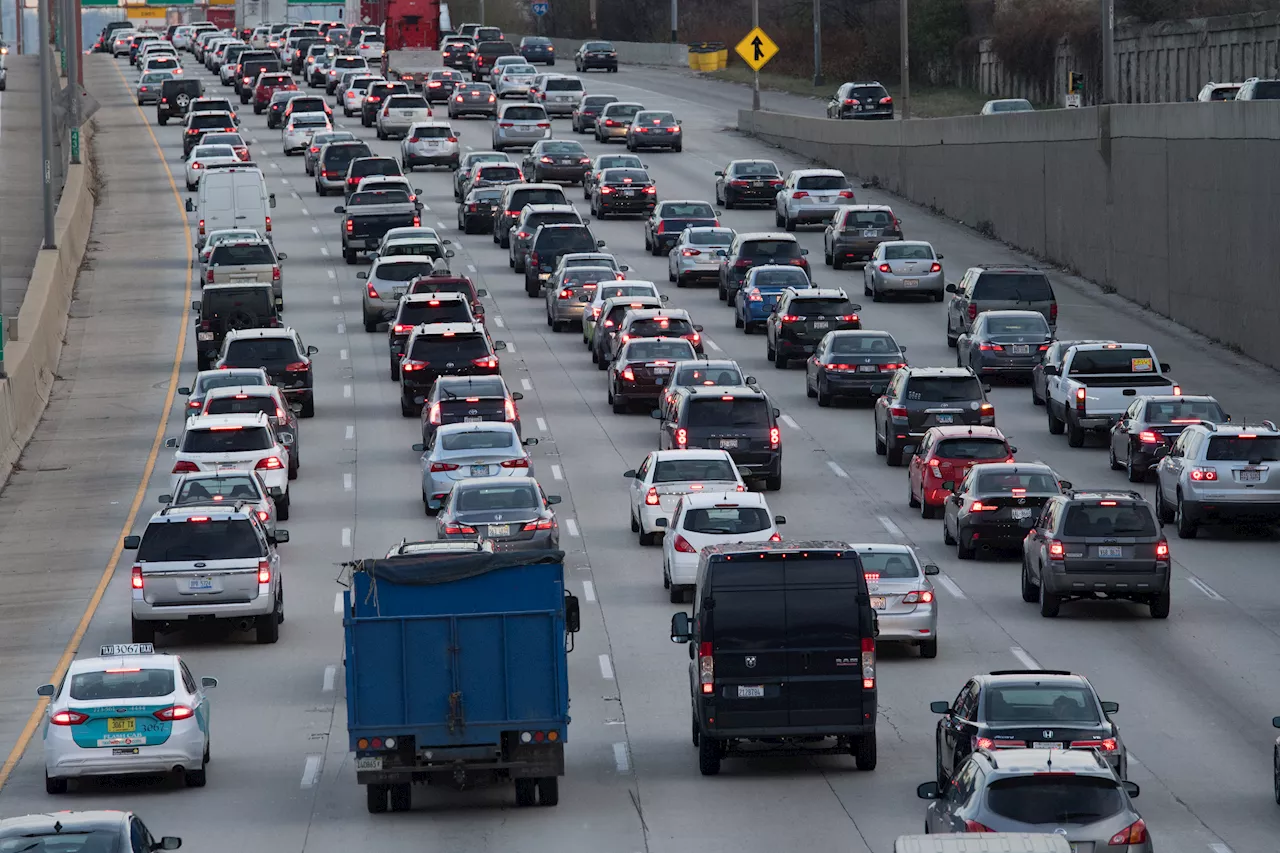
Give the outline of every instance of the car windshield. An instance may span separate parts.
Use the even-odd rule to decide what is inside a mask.
[[[898,346],[893,338],[887,335],[835,335],[830,344],[830,352],[834,355],[896,355],[899,351]]]
[[[417,277],[428,275],[433,267],[433,262],[404,260],[386,263],[379,263],[373,271],[370,277],[382,281],[407,282]]]
[[[985,721],[991,723],[1069,723],[1083,725],[1097,725],[1100,721],[1097,706],[1092,692],[1085,687],[1064,685],[1048,686],[1036,684],[989,685],[984,700]]]
[[[904,244],[902,245],[888,245],[884,247],[884,259],[889,260],[931,260],[935,257],[932,248],[927,244]]]
[[[666,202],[660,206],[659,218],[694,218],[715,219],[715,211],[709,204],[701,202]]]
[[[729,459],[670,459],[658,461],[654,467],[653,480],[654,484],[678,482],[696,482],[712,480],[738,482],[737,470]]]
[[[225,475],[214,478],[202,478],[183,482],[173,502],[177,504],[227,500],[243,500],[256,502],[262,498],[253,476],[246,474],[241,475]]]
[[[758,263],[765,263],[775,260],[788,260],[802,257],[801,247],[796,240],[749,240],[744,242],[741,247],[741,255]]]
[[[688,428],[723,428],[768,427],[770,423],[769,410],[767,401],[759,397],[736,397],[731,396],[727,398],[712,398],[691,400],[688,409]]]
[[[717,229],[715,230],[693,230],[688,233],[687,243],[691,245],[708,246],[727,246],[732,242],[733,232],[726,229]]]
[[[503,113],[504,120],[522,120],[526,121],[535,120],[546,120],[546,114],[542,107],[538,106],[513,106],[506,109]]]
[[[575,78],[551,78],[546,81],[546,91],[581,91],[583,88],[582,82]]]
[[[1255,100],[1263,100],[1280,99],[1280,81],[1263,81],[1255,84],[1253,89],[1252,98]]]
[[[882,580],[898,580],[915,578],[919,577],[920,572],[911,556],[902,553],[880,552],[875,553],[859,552],[859,557],[862,563],[867,580],[871,581]]]
[[[256,394],[258,395],[238,395],[212,398],[208,401],[203,413],[207,415],[218,414],[263,413],[273,417],[277,415],[277,404],[273,397],[269,395]]]
[[[383,190],[359,192],[353,193],[348,203],[348,208],[364,205],[380,205],[411,204],[408,191],[390,189]]]
[[[103,671],[83,672],[72,675],[69,690],[70,698],[77,701],[119,700],[168,696],[176,688],[173,669],[140,668],[136,669],[116,669]]]
[[[1146,537],[1156,535],[1157,530],[1152,514],[1145,503],[1124,502],[1104,500],[1097,503],[1077,504],[1069,506],[1062,531],[1066,536],[1091,538],[1098,537]]]
[[[195,148],[193,154],[193,159],[220,157],[232,158],[236,157],[234,148],[229,145],[202,145]]]
[[[1126,801],[1116,781],[1109,777],[1077,775],[1045,775],[1036,774],[992,781],[986,792],[987,807],[997,815],[1018,823],[1045,826],[1094,823],[1118,814],[1126,808]]]
[[[480,167],[476,170],[476,180],[509,182],[518,180],[522,177],[519,168],[514,165],[499,164],[495,165],[487,165]]]
[[[459,493],[454,501],[454,509],[459,512],[523,509],[540,509],[541,501],[532,483],[513,483],[509,485],[458,487]]]
[[[1071,360],[1070,375],[1127,374],[1153,373],[1159,367],[1150,350],[1143,348],[1109,348],[1107,349],[1077,350]]]
[[[1031,494],[1054,494],[1060,491],[1058,479],[1051,473],[1002,472],[983,474],[979,477],[976,486],[976,491],[981,494],[1011,493],[1016,489]]]
[[[420,125],[415,127],[410,131],[410,136],[414,138],[439,139],[446,139],[451,138],[452,134],[451,128],[446,126],[430,126]]]
[[[446,337],[442,335],[421,335],[414,341],[409,356],[411,360],[423,361],[428,363],[465,365],[470,361],[487,357],[490,353],[485,337],[475,334],[465,334]]]
[[[470,431],[442,434],[440,438],[443,449],[447,451],[508,449],[515,447],[516,443],[513,432],[504,430],[491,430],[489,431]]]
[[[541,228],[535,239],[535,248],[538,253],[562,254],[567,251],[589,251],[597,247],[589,230],[584,227],[574,227],[553,227]]]
[[[693,334],[694,330],[690,321],[684,318],[672,317],[655,317],[634,320],[626,329],[626,333],[634,337],[680,336]]]
[[[708,366],[706,367],[685,367],[680,370],[675,380],[672,384],[680,386],[737,386],[745,384],[741,372],[734,366]]]
[[[624,360],[636,361],[643,360],[682,360],[696,358],[691,344],[686,341],[679,340],[657,341],[642,341],[631,342],[623,357]]]
[[[803,190],[832,191],[849,189],[849,181],[842,175],[809,175],[797,178],[796,189]]]
[[[264,244],[238,245],[230,244],[223,244],[214,249],[209,262],[212,266],[227,265],[273,265],[275,261],[274,253],[268,245]]]
[[[298,360],[297,350],[292,340],[285,338],[247,338],[230,342],[225,359],[229,365],[246,364],[253,365],[276,362],[292,363]]]
[[[712,535],[732,535],[754,533],[770,529],[773,524],[768,512],[764,508],[737,506],[728,501],[722,506],[689,509],[684,516],[683,529],[688,532]]]
[[[1224,423],[1227,417],[1216,402],[1178,400],[1180,401],[1152,401],[1147,403],[1145,414],[1146,422],[1154,424],[1193,423],[1205,420],[1215,423]]]
[[[506,396],[506,388],[502,378],[494,376],[460,378],[444,377],[436,382],[435,389],[440,399],[458,399],[470,397],[494,397],[501,398]]]
[[[1280,461],[1280,438],[1269,436],[1248,437],[1242,436],[1211,436],[1205,457],[1207,461],[1221,461],[1254,463]]]
[[[986,317],[986,330],[988,334],[1000,336],[1034,336],[1047,338],[1051,335],[1048,324],[1041,314],[1014,317]]]
[[[909,381],[905,399],[912,402],[957,402],[978,401],[984,399],[981,386],[977,378],[972,376],[947,376],[943,377],[913,377]]]
[[[848,300],[837,298],[805,298],[792,300],[789,310],[796,315],[804,316],[841,317],[854,314],[853,306]]]
[[[933,454],[939,458],[961,460],[988,460],[1007,459],[1009,454],[1007,445],[1001,439],[968,437],[969,438],[953,438],[940,440]]]
[[[402,326],[459,322],[469,323],[474,320],[466,302],[456,299],[403,302],[400,308],[395,325]]]
[[[265,556],[263,545],[251,522],[244,519],[190,521],[149,524],[143,536],[137,554],[138,562],[178,562],[218,560],[242,560],[257,559]]]

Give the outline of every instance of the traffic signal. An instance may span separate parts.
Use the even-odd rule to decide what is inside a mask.
[[[1079,72],[1069,72],[1069,79],[1068,94],[1084,94],[1085,79],[1083,74]]]

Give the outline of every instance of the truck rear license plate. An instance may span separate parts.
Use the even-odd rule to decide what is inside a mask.
[[[188,579],[187,584],[187,588],[189,592],[193,592],[214,591],[214,585],[213,578],[198,578]]]
[[[719,443],[721,449],[737,449],[739,445],[738,439],[721,439]]]
[[[511,529],[511,524],[491,524],[487,528],[489,537],[502,537],[510,535]]]
[[[887,606],[886,598],[882,596],[872,596],[870,600],[874,610],[884,610]]]
[[[1123,553],[1122,547],[1118,546],[1098,546],[1098,554],[1099,558],[1108,559],[1114,559],[1122,557]]]
[[[464,416],[464,422],[467,423],[483,422],[483,416]],[[484,466],[486,470],[487,472],[487,466]],[[474,467],[480,467],[479,465]]]
[[[1261,471],[1257,470],[1241,470],[1239,473],[1239,480],[1243,482],[1260,482]]]
[[[764,698],[764,689],[763,685],[738,685],[737,690],[737,698]]]
[[[381,771],[382,767],[382,757],[361,757],[356,759],[356,771]]]

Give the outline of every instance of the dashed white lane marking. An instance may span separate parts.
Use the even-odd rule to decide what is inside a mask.
[[[285,185],[289,185],[290,183],[289,179],[285,178],[281,178],[281,182]]]
[[[443,230],[447,230],[448,226],[442,221],[437,220],[437,223],[438,227]]]
[[[469,264],[468,263],[467,268],[469,272],[474,273],[478,270],[475,266],[476,265]]]
[[[300,195],[295,191],[291,191],[290,194],[292,198],[300,200]]]
[[[526,378],[521,378],[522,388],[526,391],[532,391],[533,387],[531,381]]]
[[[340,301],[340,296],[335,294],[332,298],[333,305],[340,305],[341,299]]]
[[[340,360],[345,361],[349,359],[349,351],[346,349],[341,349],[339,354],[340,356]]]
[[[571,518],[565,520],[565,525],[569,536],[574,537],[579,537],[579,530],[576,521]]]
[[[797,422],[790,416],[786,414],[783,414],[778,418],[789,427],[797,430],[800,428]]]
[[[343,528],[341,532],[341,541],[342,547],[347,548],[351,547],[352,537],[352,532],[350,528]]]
[[[300,209],[302,210],[301,211],[304,216],[308,216],[310,215],[308,210],[304,207]],[[293,193],[295,197],[298,197],[297,193]]]
[[[547,425],[544,419],[538,416],[535,420],[538,430],[542,432],[547,432]]]
[[[353,392],[351,384],[345,384],[343,390],[343,394],[344,398],[351,398]]]
[[[1188,578],[1190,583],[1212,600],[1219,601],[1225,601],[1223,597],[1204,582],[1194,577]]]
[[[626,742],[616,742],[613,746],[616,768],[619,773],[625,773],[629,772],[629,757]]]
[[[317,754],[307,755],[302,773],[301,784],[301,788],[312,788],[316,784],[322,765],[322,756]]]
[[[280,167],[278,163],[272,162],[271,165],[274,168],[279,169]]]
[[[343,473],[343,483],[344,491],[352,491],[354,487],[354,477],[352,473]]]
[[[335,596],[334,612],[340,615],[343,611],[343,596],[342,592],[337,592]]]
[[[722,348],[709,338],[703,336],[703,342],[707,348],[708,347],[714,351],[719,352],[723,352]]]
[[[886,530],[893,537],[901,540],[906,538],[903,532],[892,520],[885,516],[877,516],[878,521]]]
[[[336,678],[336,665],[329,665],[325,667],[323,678],[322,687],[322,692],[331,692],[334,690]]]
[[[423,205],[422,211],[425,212],[430,212],[431,208],[427,205]]]
[[[346,333],[346,327],[344,323],[338,323],[336,327],[337,334],[342,335]]]
[[[336,279],[336,272],[331,269],[327,269],[326,271],[330,279]]]
[[[584,596],[587,601],[595,601],[596,599],[593,582],[584,580],[583,585]]]
[[[551,465],[550,468],[554,480],[560,481],[564,479],[561,467],[558,465]]]
[[[516,352],[516,346],[513,341],[506,341],[506,351],[511,352]]]
[[[504,328],[505,324],[504,320],[500,317],[495,317],[494,320],[495,324],[500,328]]]
[[[945,575],[938,574],[936,580],[954,597],[960,599],[965,599],[966,595],[954,581]]]
[[[833,461],[827,461],[828,466],[839,478],[846,479],[850,476],[838,464]]]
[[[320,234],[320,230],[318,226],[313,225],[311,228],[314,234]]]
[[[607,654],[599,654],[599,666],[603,678],[607,680],[614,680],[614,673],[611,661]]]
[[[1232,853],[1231,847],[1223,843],[1210,843],[1208,846],[1212,853]],[[1131,753],[1128,757],[1132,760],[1133,757]]]
[[[1010,650],[1014,657],[1016,657],[1027,669],[1038,670],[1042,669],[1039,663],[1028,653],[1020,647],[1014,646]]]
[[[350,440],[354,439],[354,432],[355,430],[354,425],[347,425],[345,433],[345,439]]]
[[[323,256],[329,256],[329,251],[327,247],[320,247],[320,251]]]

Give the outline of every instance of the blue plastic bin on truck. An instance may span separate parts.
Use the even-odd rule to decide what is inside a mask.
[[[460,788],[513,781],[518,805],[555,805],[558,801],[558,777],[564,774],[564,749],[569,725],[567,659],[579,622],[578,600],[564,589],[563,551],[510,553],[440,553],[352,562],[344,616],[349,749],[355,753],[356,780],[367,788],[369,812],[400,811],[410,808],[412,783],[442,784]]]

